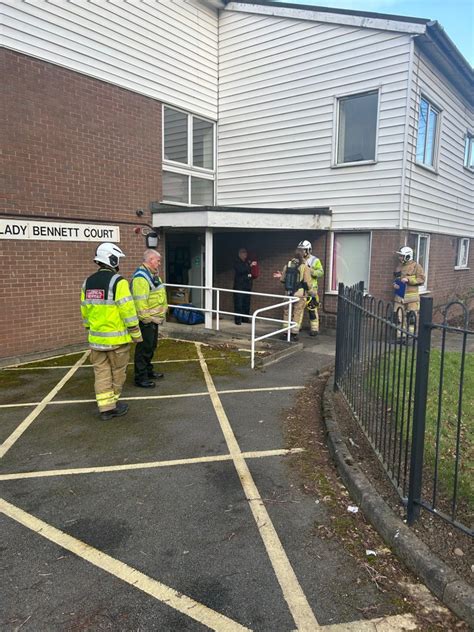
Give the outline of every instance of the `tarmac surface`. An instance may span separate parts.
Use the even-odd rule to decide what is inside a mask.
[[[392,595],[380,592],[340,543],[318,539],[316,526],[329,520],[324,502],[302,493],[289,465],[293,455],[285,447],[283,419],[299,390],[316,372],[333,363],[333,339],[324,337],[306,340],[303,351],[257,371],[250,370],[248,353],[167,340],[158,347],[157,365],[166,375],[153,390],[133,387],[132,366],[122,398],[130,404],[129,415],[106,422],[99,421],[94,400],[93,375],[86,352],[0,370],[1,512],[3,590],[0,611],[0,629],[8,631],[119,630],[253,630],[273,632],[322,630],[349,631],[412,629],[410,616],[400,615]],[[362,609],[376,604],[382,619],[362,621]]]

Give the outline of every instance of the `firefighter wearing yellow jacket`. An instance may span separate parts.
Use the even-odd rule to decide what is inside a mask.
[[[81,311],[84,325],[88,331],[88,338],[91,349],[91,360],[94,370],[96,399],[102,421],[125,415],[128,411],[128,404],[118,401],[126,378],[126,372],[130,351],[130,342],[139,342],[141,338],[138,319],[128,281],[118,274],[120,258],[125,256],[121,249],[113,243],[104,243],[98,246],[94,260],[99,265],[99,270],[84,281],[81,294]]]
[[[308,295],[306,303],[306,307],[308,311],[310,323],[310,336],[317,336],[319,333],[319,319],[318,308],[320,303],[319,299],[318,286],[319,279],[324,275],[323,267],[319,258],[312,254],[312,244],[307,240],[303,240],[298,245],[297,249],[302,251],[304,260],[310,272],[311,278],[311,285],[308,291]]]
[[[163,378],[163,373],[155,372],[152,364],[152,360],[158,341],[158,326],[164,322],[168,307],[165,287],[158,274],[161,262],[161,257],[159,253],[151,249],[145,251],[142,265],[135,271],[132,281],[132,291],[139,320],[139,325],[143,340],[135,349],[134,374],[136,386],[147,388],[155,387],[154,379]]]
[[[425,282],[426,277],[422,266],[415,261],[413,255],[413,249],[407,246],[402,246],[396,253],[400,262],[394,274],[395,279],[393,285],[394,289],[399,292],[395,294],[394,301],[398,316],[398,322],[412,333],[415,331],[420,304],[419,289]],[[402,285],[404,292],[400,291]],[[400,338],[400,331],[397,332]],[[403,292],[403,296],[399,295]]]

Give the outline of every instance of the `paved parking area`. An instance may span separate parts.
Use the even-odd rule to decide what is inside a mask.
[[[93,372],[86,353],[56,358],[0,371],[0,416],[2,571],[5,579],[0,618],[1,630],[160,630],[258,630],[272,632],[328,630],[346,631],[413,629],[410,617],[397,616],[397,609],[389,595],[381,593],[367,577],[362,576],[355,560],[336,542],[318,540],[315,525],[328,522],[325,504],[301,493],[289,465],[293,453],[285,449],[281,415],[314,372],[332,361],[330,341],[321,341],[322,354],[315,346],[261,371],[250,371],[247,355],[197,344],[167,341],[158,348],[157,362],[166,375],[155,390],[145,392],[127,383],[123,398],[130,403],[129,415],[105,423],[98,420],[93,395]],[[361,620],[363,608],[376,605],[385,617],[368,622]]]

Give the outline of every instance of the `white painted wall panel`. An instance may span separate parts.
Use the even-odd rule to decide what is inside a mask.
[[[396,227],[399,219],[403,140],[408,74],[409,38],[402,34],[285,18],[224,11],[220,18],[219,65],[220,89],[219,93],[218,204],[229,205],[279,207],[330,206],[333,211],[333,227],[337,229]],[[380,88],[377,163],[373,165],[331,168],[336,97]]]
[[[467,131],[474,133],[474,112],[448,84],[423,56],[418,50],[415,57],[414,78],[410,115],[409,151],[410,159],[407,169],[406,193],[404,197],[404,226],[412,230],[423,232],[439,232],[462,236],[474,237],[474,174],[463,167],[464,155],[464,139]],[[419,104],[421,94],[428,98],[434,105],[441,109],[438,164],[435,173],[415,164]]]
[[[4,0],[2,8],[3,33],[2,42],[5,47],[51,62],[213,119],[217,119],[217,61],[218,13],[196,0],[143,0],[136,2],[129,0],[47,0]]]

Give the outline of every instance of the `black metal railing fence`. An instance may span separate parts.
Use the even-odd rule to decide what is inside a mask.
[[[407,506],[408,522],[412,523],[417,517],[421,507],[433,512],[472,535],[473,484],[468,474],[473,465],[474,387],[471,382],[474,378],[474,354],[469,352],[472,333],[468,328],[468,311],[460,301],[451,302],[445,310],[443,324],[432,323],[432,298],[421,297],[419,315],[398,303],[387,303],[365,294],[362,283],[351,287],[339,286],[336,349],[335,388],[343,394],[394,486]],[[455,309],[462,311],[461,327],[448,325],[450,312]],[[457,336],[462,341],[454,350],[448,340],[450,336]],[[432,332],[439,332],[438,340],[434,335],[434,348],[432,352]]]

